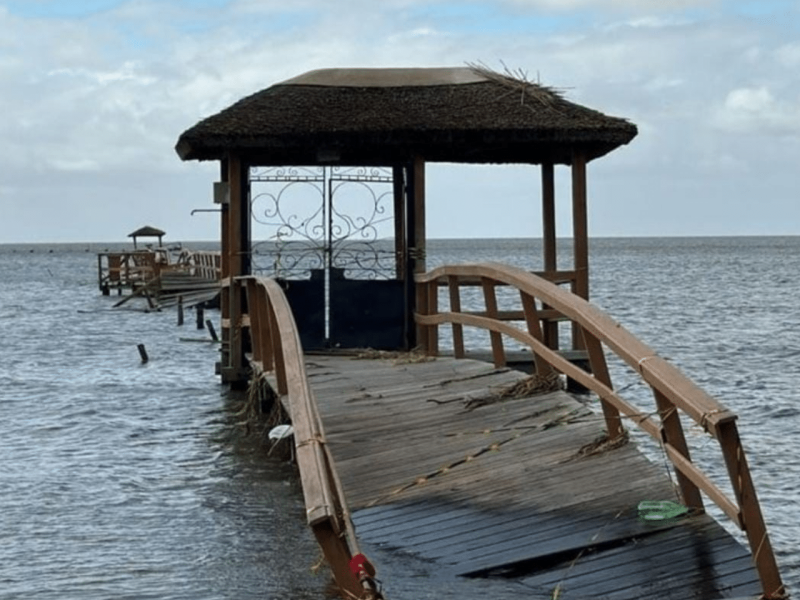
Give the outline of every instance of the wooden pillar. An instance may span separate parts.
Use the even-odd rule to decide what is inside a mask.
[[[228,265],[228,320],[223,322],[223,327],[227,324],[229,331],[228,347],[229,357],[227,370],[223,364],[222,381],[236,385],[246,383],[247,377],[244,367],[244,333],[241,325],[244,299],[241,286],[235,282],[235,278],[246,274],[249,269],[249,206],[246,179],[246,167],[238,155],[232,154],[227,159],[227,175],[229,194],[227,226],[227,250],[226,257]]]
[[[221,349],[221,358],[218,371],[223,375],[223,382],[230,365],[230,328],[225,324],[230,322],[230,300],[227,288],[223,288],[220,298],[220,314],[222,322],[221,329],[222,340]],[[222,282],[229,281],[230,271],[229,257],[230,253],[229,228],[229,202],[222,202],[220,206],[221,246],[220,259],[220,278]],[[220,180],[223,184],[228,182],[228,161],[223,159],[220,163]],[[200,310],[198,307],[198,315]]]
[[[574,256],[575,283],[574,288],[574,293],[588,301],[589,295],[588,264],[588,227],[587,204],[586,165],[585,154],[580,150],[574,150],[572,160],[572,198],[573,220]],[[583,349],[583,339],[578,326],[573,324],[572,336],[573,344],[573,349]]]
[[[574,250],[574,266],[576,273],[575,293],[588,301],[589,295],[588,264],[588,227],[587,204],[586,159],[584,153],[577,149],[573,154],[572,169],[572,195]]]
[[[544,162],[541,166],[542,200],[543,242],[543,271],[548,272],[554,272],[558,269],[557,260],[557,245],[555,199],[554,164]],[[544,328],[544,342],[552,349],[559,349],[558,322],[553,321],[547,323]]]
[[[543,249],[544,271],[553,271],[557,270],[557,249],[555,203],[554,163],[543,163],[541,167],[542,191],[543,244]]]
[[[393,172],[394,225],[395,245],[396,278],[399,280],[405,279],[407,254],[406,249],[406,222],[405,199],[405,178],[402,166],[394,166]]]
[[[409,201],[409,209],[413,209],[413,223],[408,223],[409,234],[413,236],[412,251],[413,274],[426,273],[426,234],[425,211],[425,162],[419,155],[413,159],[410,169],[410,176],[409,187],[412,195]],[[424,285],[415,285],[416,293],[416,306],[427,306],[427,293]],[[416,338],[417,342],[423,339],[425,333],[421,327],[416,327]]]

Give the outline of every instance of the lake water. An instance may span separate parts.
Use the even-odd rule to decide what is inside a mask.
[[[208,337],[195,329],[192,313],[179,328],[174,310],[152,313],[110,308],[117,298],[99,295],[95,252],[122,248],[106,244],[76,245],[0,245],[0,339],[4,348],[0,365],[0,599],[172,598],[177,599],[322,598],[328,579],[311,571],[320,553],[305,523],[301,492],[293,467],[267,455],[262,444],[239,426],[239,401],[213,375],[217,346],[180,339]],[[800,237],[774,238],[601,239],[591,241],[591,294],[596,303],[739,415],[739,426],[777,556],[790,591],[800,589],[800,441],[800,398],[797,388],[800,341]],[[539,240],[431,241],[428,263],[494,260],[539,269]],[[647,390],[621,368],[614,365],[615,384],[644,406],[650,401]],[[713,446],[700,439],[698,457],[717,478],[724,472]],[[393,581],[393,590],[424,587],[424,581]],[[136,348],[145,343],[151,361],[142,365]],[[472,345],[488,345],[488,338],[471,333]]]

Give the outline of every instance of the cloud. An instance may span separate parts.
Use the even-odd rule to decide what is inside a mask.
[[[172,148],[179,134],[197,121],[258,90],[314,68],[356,66],[438,66],[482,62],[501,70],[505,64],[566,91],[568,98],[637,122],[641,132],[631,145],[592,165],[592,189],[608,189],[607,195],[638,199],[641,188],[651,190],[650,203],[670,203],[665,182],[679,175],[686,183],[684,193],[705,199],[708,176],[723,172],[743,183],[746,165],[790,173],[800,110],[800,81],[788,75],[800,65],[800,46],[791,27],[759,16],[743,20],[722,10],[742,0],[666,0],[660,3],[637,0],[522,0],[478,1],[356,0],[346,5],[310,0],[288,3],[275,0],[212,0],[109,2],[102,12],[43,18],[20,15],[27,1],[0,5],[0,79],[5,83],[0,98],[0,189],[16,189],[30,205],[51,196],[99,207],[114,186],[125,187],[126,218],[138,211],[158,215],[165,197],[183,198],[190,208],[204,205],[217,166],[180,163]],[[482,229],[480,219],[456,224],[444,218],[435,226],[464,230],[431,230],[432,235],[469,235]],[[530,234],[513,215],[500,215],[498,229],[513,235]],[[481,170],[489,188],[506,185],[512,171]],[[27,225],[4,217],[0,235],[21,235]],[[624,211],[603,216],[619,232],[628,218]],[[772,136],[772,149],[752,148],[752,135]],[[528,169],[513,178],[526,202]],[[439,202],[448,203],[448,191],[458,187],[454,180],[439,186]],[[198,227],[199,219],[179,226]],[[40,10],[49,3],[33,2]]]
[[[776,98],[766,86],[738,88],[730,91],[714,115],[714,122],[721,129],[730,132],[775,135],[783,136],[785,135],[796,136],[800,134],[800,97],[790,100]]]

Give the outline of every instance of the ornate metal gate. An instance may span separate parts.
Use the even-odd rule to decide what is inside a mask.
[[[398,278],[397,255],[394,239],[394,188],[391,170],[374,168],[297,167],[293,168],[255,168],[250,170],[252,229],[252,268],[254,273],[269,274],[281,282],[294,311],[305,349],[342,347],[402,348],[405,342],[404,303],[403,281]]]

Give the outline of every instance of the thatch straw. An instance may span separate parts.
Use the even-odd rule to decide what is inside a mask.
[[[367,348],[358,352],[353,358],[355,360],[392,360],[394,365],[403,364],[414,364],[435,361],[436,357],[424,354],[419,349],[415,348],[409,351],[390,351],[378,350]]]
[[[552,392],[561,389],[561,380],[559,374],[553,371],[547,374],[534,374],[504,387],[486,396],[469,399],[464,406],[468,410],[501,402],[507,400],[529,397]]]

